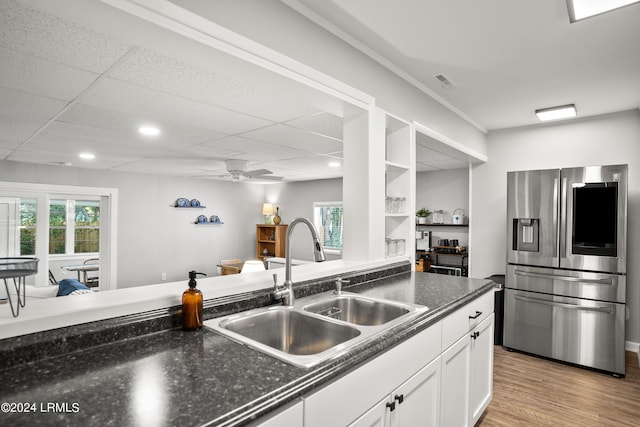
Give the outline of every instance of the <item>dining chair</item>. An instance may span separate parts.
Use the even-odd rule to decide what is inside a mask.
[[[95,272],[85,272],[85,285],[89,287],[99,287],[99,273]],[[99,265],[99,258],[92,258],[84,260],[83,265],[94,265],[92,264]]]

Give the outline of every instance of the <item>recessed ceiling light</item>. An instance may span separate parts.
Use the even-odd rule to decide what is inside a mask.
[[[336,168],[341,166],[341,163],[337,161],[332,161],[328,163],[328,165],[329,167]]]
[[[548,108],[536,110],[535,113],[540,121],[546,121],[562,119],[576,117],[577,113],[574,103],[568,105]]]
[[[599,0],[567,0],[567,4],[570,16],[570,21],[573,22],[607,12],[629,5],[640,2],[640,0],[609,0],[605,1]]]
[[[92,153],[84,152],[86,153],[80,153],[79,156],[81,159],[90,160],[95,159],[95,155]]]
[[[154,126],[142,126],[138,128],[138,132],[143,135],[148,136],[156,136],[160,134],[160,129]]]

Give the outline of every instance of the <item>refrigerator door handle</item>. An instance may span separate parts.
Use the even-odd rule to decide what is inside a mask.
[[[559,238],[560,254],[560,258],[562,259],[566,257],[566,248],[567,226],[567,215],[569,207],[569,202],[567,199],[567,178],[563,176],[561,184],[561,203],[559,207],[560,211],[560,226],[557,232],[558,240]]]
[[[553,193],[553,207],[552,222],[554,230],[553,247],[552,257],[557,261],[555,261],[557,264],[558,251],[559,239],[558,234],[559,230],[558,225],[559,198],[558,191],[558,178],[554,178]]]
[[[515,275],[540,278],[570,282],[576,282],[592,284],[600,285],[604,285],[613,286],[613,278],[592,279],[588,278],[584,278],[568,276],[562,276],[551,274],[532,272],[525,271],[521,270],[514,270]]]
[[[515,299],[520,301],[552,306],[573,310],[598,312],[603,313],[612,314],[614,310],[610,307],[591,307],[572,304],[556,302],[521,296],[519,295],[515,295]]]

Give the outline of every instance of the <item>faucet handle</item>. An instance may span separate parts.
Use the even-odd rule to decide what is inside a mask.
[[[277,278],[277,273],[273,273],[272,277],[273,277],[274,290],[275,289],[279,288],[278,287]]]
[[[338,278],[335,282],[336,286],[336,291],[335,289],[334,294],[340,295],[342,292],[342,285],[350,283],[350,280],[347,280],[342,278]]]

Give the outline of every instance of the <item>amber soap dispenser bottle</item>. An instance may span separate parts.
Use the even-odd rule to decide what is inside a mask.
[[[189,271],[189,288],[185,290],[182,296],[182,322],[183,330],[191,331],[200,329],[203,325],[203,296],[201,291],[197,289],[196,275],[200,274],[204,276],[206,274],[193,271]]]

